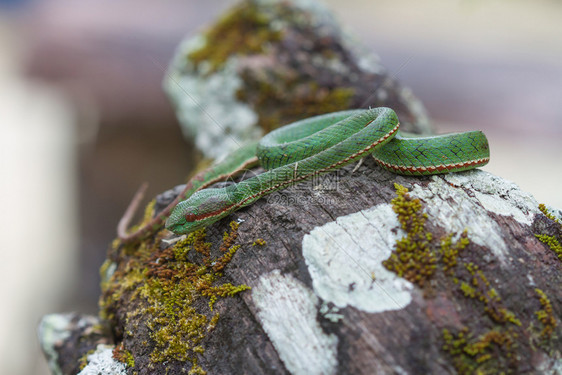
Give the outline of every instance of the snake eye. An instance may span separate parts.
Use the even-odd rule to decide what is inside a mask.
[[[185,216],[184,216],[186,220],[186,221],[191,222],[195,221],[196,219],[196,215],[191,213],[187,213],[189,214],[185,214]]]

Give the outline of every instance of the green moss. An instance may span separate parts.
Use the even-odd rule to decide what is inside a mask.
[[[262,54],[272,43],[279,41],[282,37],[282,31],[272,29],[272,20],[259,9],[258,5],[252,2],[246,2],[235,7],[221,18],[215,25],[204,34],[205,44],[202,48],[195,50],[188,54],[187,58],[194,64],[196,69],[204,62],[209,64],[208,74],[215,72],[221,68],[230,57],[240,55]]]
[[[517,327],[521,326],[520,320],[504,306],[500,296],[476,264],[461,262],[464,267],[458,267],[460,254],[470,243],[466,230],[461,233],[458,241],[452,242],[453,233],[447,234],[437,245],[434,239],[435,235],[426,229],[427,216],[423,213],[421,201],[411,197],[405,187],[395,184],[397,196],[391,202],[394,211],[397,215],[402,229],[406,232],[406,237],[396,240],[396,247],[389,258],[383,262],[384,266],[427,290],[428,282],[439,270],[455,284],[459,285],[463,296],[477,301],[495,327],[484,331],[477,335],[468,327],[454,333],[447,329],[443,330],[444,350],[450,354],[452,363],[459,374],[494,374],[509,373],[517,367]],[[475,329],[481,331],[484,325],[480,317],[471,322]]]
[[[250,288],[245,285],[236,285],[221,282],[222,271],[228,264],[240,246],[234,244],[237,237],[238,224],[231,222],[230,229],[225,235],[217,257],[212,257],[212,245],[206,242],[205,230],[199,230],[178,241],[172,246],[162,248],[160,241],[151,242],[147,239],[140,243],[134,253],[125,252],[123,246],[118,268],[103,286],[103,293],[100,302],[101,314],[105,319],[113,320],[115,325],[123,324],[127,333],[132,336],[140,323],[149,329],[152,349],[148,354],[152,363],[165,363],[171,361],[188,361],[192,363],[191,373],[198,374],[205,373],[197,363],[197,356],[204,352],[203,341],[209,332],[215,328],[219,320],[219,315],[212,312],[213,305],[222,298],[230,297]],[[123,305],[131,307],[126,317],[124,324],[115,321],[116,311]],[[119,354],[122,362],[134,363],[133,357],[122,350]]]
[[[113,350],[113,358],[118,361],[132,368],[135,366],[135,362],[133,356],[131,352],[125,349],[123,343],[118,344]]]
[[[143,227],[149,222],[151,221],[155,214],[156,200],[152,199],[146,206],[144,211],[142,220],[138,223],[132,226],[128,229],[128,233],[133,233]],[[119,251],[128,254],[132,254],[136,252],[139,248],[136,241],[128,243],[122,243],[120,239],[117,238],[113,240],[111,248],[111,253],[115,253]],[[153,228],[156,233],[160,228]]]
[[[108,284],[111,276],[110,273],[110,268],[115,267],[115,263],[109,259],[106,259],[100,268],[99,272],[100,274],[101,281],[100,285],[102,290],[106,290],[109,286]]]
[[[461,285],[461,289],[466,297],[473,298],[483,303],[485,312],[497,323],[511,323],[521,327],[520,319],[516,318],[514,313],[505,308],[502,301],[495,288],[491,287],[490,283],[478,266],[472,263],[466,263],[465,267],[469,272],[472,277],[470,286],[464,282]]]
[[[239,223],[233,221],[229,224],[231,229],[229,232],[225,232],[223,235],[223,241],[220,247],[220,251],[222,252],[226,252],[230,249],[232,249],[233,245],[236,240],[238,236],[238,233]]]
[[[127,263],[131,268],[124,272],[120,271],[116,271],[107,281],[101,284],[102,296],[99,303],[100,309],[100,316],[103,320],[112,321],[115,317],[115,311],[123,295],[124,294],[133,292],[135,289],[145,281],[145,276],[143,270],[136,267],[136,264]]]
[[[450,234],[444,238],[441,242],[441,251],[443,266],[443,270],[450,275],[453,275],[453,271],[457,264],[457,260],[460,252],[470,243],[467,236],[467,231],[465,230],[460,236],[460,240],[454,243],[452,241],[453,234]]]
[[[244,1],[229,12],[203,34],[203,45],[187,54],[186,58],[201,75],[210,75],[221,70],[229,59],[237,56],[260,55],[267,56],[273,63],[253,69],[242,69],[238,73],[244,82],[236,93],[236,97],[240,102],[249,104],[258,115],[258,124],[266,133],[285,124],[312,116],[347,109],[353,106],[353,100],[357,90],[351,86],[347,87],[337,86],[333,84],[319,84],[317,75],[302,67],[275,63],[284,56],[277,56],[276,47],[284,38],[286,29],[290,29],[298,34],[296,43],[302,48],[303,40],[317,34],[305,13],[294,10],[290,5],[280,2],[264,6],[252,1]],[[312,50],[305,51],[312,61],[322,60],[323,69],[333,65],[331,60],[340,65],[347,57],[335,52],[332,45],[316,41],[310,42],[314,44]],[[279,47],[281,51],[287,48]]]
[[[188,375],[205,375],[208,373],[202,369],[198,364],[196,359],[192,359],[193,365],[189,372],[188,371]]]
[[[465,282],[462,282],[460,287],[465,297],[474,298],[476,297],[476,293],[475,289]]]
[[[81,356],[78,361],[79,363],[79,369],[82,370],[87,366],[88,362],[88,356],[94,353],[97,350],[94,348],[88,351]]]
[[[266,241],[261,238],[256,239],[253,243],[252,246],[264,246],[266,245]]]
[[[452,363],[458,374],[464,375],[473,374],[504,374],[511,373],[515,365],[517,356],[515,351],[517,334],[510,330],[493,329],[475,338],[470,332],[466,327],[455,334],[444,328],[442,335],[444,343],[443,349],[451,355],[453,359]]]
[[[461,233],[460,241],[452,242],[453,234],[449,234],[442,240],[439,248],[433,244],[433,234],[425,228],[427,215],[422,212],[421,200],[411,198],[406,187],[395,183],[397,197],[391,201],[393,210],[397,215],[402,229],[406,232],[406,236],[396,241],[396,247],[387,260],[382,262],[385,267],[421,287],[434,275],[439,261],[444,272],[451,272],[456,265],[458,255],[469,243],[466,232]]]
[[[259,125],[266,133],[285,124],[298,120],[316,115],[349,109],[352,104],[352,100],[356,93],[355,89],[351,87],[322,87],[311,77],[295,71],[292,75],[285,72],[274,73],[267,77],[253,77],[248,71],[242,75],[245,82],[245,86],[237,91],[237,99],[242,102],[250,103],[259,117]]]
[[[535,234],[536,238],[540,241],[547,245],[556,255],[558,259],[562,261],[562,245],[558,239],[554,236],[550,235],[539,234]],[[562,223],[552,214],[547,210],[545,204],[539,204],[539,209],[546,217],[559,225],[562,231]]]
[[[437,257],[434,250],[430,246],[429,238],[431,237],[425,229],[425,222],[428,215],[421,213],[422,207],[420,199],[412,199],[408,193],[407,189],[401,185],[395,184],[397,197],[391,201],[393,210],[397,215],[402,228],[408,235],[396,241],[396,247],[388,259],[382,263],[388,269],[395,272],[400,276],[422,287],[428,279],[432,276],[436,269]]]
[[[542,309],[535,312],[537,318],[543,327],[540,333],[540,338],[545,342],[551,339],[557,326],[557,322],[553,312],[552,305],[549,299],[546,294],[542,290],[537,288],[535,291],[539,297],[539,299]]]
[[[545,244],[557,255],[558,259],[562,261],[562,246],[556,237],[547,235],[535,234],[536,238],[538,239]]]
[[[546,217],[562,226],[562,222],[557,219],[553,214],[549,212],[544,204],[539,204],[538,208]]]

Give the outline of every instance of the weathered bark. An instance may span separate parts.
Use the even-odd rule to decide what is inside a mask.
[[[463,373],[463,368],[479,368],[494,373],[501,371],[516,373],[555,373],[559,369],[560,329],[556,326],[562,317],[561,302],[562,262],[533,235],[540,232],[560,237],[562,231],[539,211],[533,198],[508,182],[482,171],[428,178],[409,178],[392,175],[368,160],[356,171],[346,168],[338,174],[334,190],[315,189],[327,180],[293,187],[270,196],[208,228],[206,241],[220,245],[232,219],[241,222],[236,241],[241,247],[226,267],[220,283],[245,284],[253,288],[233,298],[220,299],[214,307],[221,315],[215,329],[202,340],[203,354],[195,354],[199,366],[210,373],[263,374],[324,374]],[[421,286],[398,276],[384,267],[381,262],[390,257],[397,240],[406,236],[390,203],[394,196],[394,182],[409,187],[411,199],[419,198],[427,217],[425,228],[434,235],[430,245],[436,257],[436,270]],[[130,318],[126,316],[145,302],[131,299],[127,291],[116,302],[112,323],[116,337],[135,358],[135,370],[140,374],[178,373],[192,364],[178,361],[152,363],[148,354],[154,349],[146,322],[154,317],[149,313]],[[458,253],[457,265],[444,272],[444,257],[440,252],[440,240],[448,234],[458,235],[466,229],[470,244]],[[552,334],[541,333],[548,326],[539,321],[536,314],[545,307],[535,289],[540,289],[551,300]],[[466,342],[459,343],[460,355],[443,349],[447,342],[444,328],[455,335],[466,329]],[[136,255],[126,255],[123,247],[109,255],[120,270]],[[462,353],[486,337],[493,341],[473,356]],[[213,316],[205,305],[208,299],[194,303],[201,313]],[[130,275],[125,271],[116,283],[126,283]],[[192,252],[189,261],[200,261],[199,253]],[[217,245],[213,245],[212,257],[221,256]],[[251,246],[258,237],[265,241],[265,245]],[[491,354],[490,359],[478,364],[476,359]],[[475,295],[463,288],[464,284],[473,287]],[[475,264],[481,272],[468,272]],[[106,289],[108,295],[116,290]]]
[[[423,106],[410,90],[400,85],[387,71],[373,54],[361,48],[359,43],[343,33],[330,12],[320,3],[313,1],[246,0],[236,6],[207,31],[188,39],[179,46],[164,82],[164,87],[176,108],[184,133],[194,140],[196,147],[207,157],[217,158],[237,148],[249,139],[258,137],[279,126],[314,115],[353,108],[363,108],[385,106],[393,108],[399,116],[403,130],[427,134],[431,129]]]
[[[54,375],[64,374],[75,374],[79,372],[81,367],[85,366],[87,362],[85,354],[92,351],[100,344],[100,349],[104,347],[111,347],[114,341],[108,326],[97,317],[72,313],[65,314],[51,314],[43,317],[38,329],[38,332],[44,352],[49,362],[49,367]]]
[[[561,301],[562,263],[556,253],[556,245],[547,246],[534,235],[543,234],[561,240],[562,226],[555,220],[561,213],[551,208],[552,218],[540,211],[534,198],[511,183],[483,171],[419,178],[397,176],[382,169],[369,157],[355,171],[352,165],[321,178],[277,192],[237,212],[185,240],[163,230],[135,245],[114,244],[102,271],[101,315],[112,329],[111,339],[118,347],[115,355],[127,366],[109,358],[105,365],[127,374],[177,374],[185,372],[217,374],[435,374],[462,373],[561,373]],[[248,78],[274,71],[291,71],[300,77],[304,66],[291,63],[293,56],[317,50],[306,43],[317,39],[347,58],[341,60],[362,77],[345,85],[358,88],[352,99],[369,96],[363,82],[392,82],[376,105],[396,106],[407,123],[416,124],[415,105],[404,102],[403,89],[386,76],[360,70],[354,56],[341,40],[297,24],[296,29],[274,37],[272,49],[239,56],[231,63]],[[70,354],[61,350],[70,342],[63,340],[58,344],[43,341],[47,351],[59,353],[56,361],[63,374],[87,350],[83,345]],[[167,86],[205,78],[195,65],[181,66],[177,56]],[[241,80],[247,105],[255,110],[262,102],[251,88],[252,79]],[[247,3],[271,11],[291,11],[292,2],[270,2],[263,0]],[[185,123],[191,122],[189,105],[178,96],[173,97]],[[108,351],[100,347],[82,374],[99,372],[95,365]],[[157,197],[155,215],[178,193],[179,188]],[[334,64],[318,65],[314,77],[334,78],[327,73]],[[295,37],[309,33],[325,35],[325,39]],[[274,116],[290,122],[292,116],[281,111]],[[221,119],[221,124],[238,137],[240,133]],[[254,62],[271,52],[265,65]],[[200,145],[209,139],[202,129]],[[217,297],[212,311],[208,302]],[[221,149],[225,140],[213,145]],[[220,107],[221,98],[211,104]],[[222,110],[233,108],[230,101]],[[266,129],[269,123],[256,122]],[[342,86],[330,81],[331,88]]]

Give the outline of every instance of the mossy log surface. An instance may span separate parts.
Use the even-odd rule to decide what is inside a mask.
[[[101,311],[114,333],[108,338],[134,359],[123,373],[154,374],[176,373],[241,374],[406,374],[493,373],[558,373],[560,367],[562,278],[562,263],[554,249],[535,236],[539,234],[561,242],[560,212],[551,208],[547,218],[533,198],[513,184],[480,170],[442,177],[406,178],[388,173],[368,159],[354,172],[349,166],[327,180],[298,185],[275,194],[216,223],[180,246],[171,233],[164,231],[136,246],[117,245],[109,252]],[[61,365],[78,357],[61,350],[58,355]],[[174,193],[170,192],[158,198],[157,207],[166,203]],[[206,278],[210,268],[218,269],[214,279]],[[232,297],[220,293],[216,290],[233,290]],[[218,294],[211,311],[209,304]]]
[[[239,3],[221,17],[209,29],[188,38],[178,47],[164,82],[164,87],[176,109],[184,133],[205,157],[216,158],[227,153],[250,139],[257,138],[275,128],[310,116],[348,109],[385,106],[393,108],[399,116],[403,130],[427,134],[431,129],[423,106],[410,90],[399,83],[373,53],[363,48],[359,42],[345,33],[329,11],[320,3],[312,0],[296,1],[247,0]]]
[[[101,272],[100,318],[75,315],[49,315],[42,321],[40,337],[54,374],[202,374],[562,374],[562,316],[562,213],[543,206],[512,183],[480,170],[435,177],[401,177],[383,170],[368,156],[360,166],[349,166],[320,178],[277,192],[196,233],[180,238],[163,229],[136,244],[113,243]],[[324,10],[318,12],[311,1],[245,0],[205,33],[179,48],[165,84],[188,134],[195,137],[198,148],[225,151],[232,138],[240,140],[279,125],[314,114],[361,106],[388,106],[396,109],[403,123],[418,132],[428,132],[427,121],[420,103],[377,64],[369,66]],[[158,196],[146,209],[144,222],[164,208],[182,188],[177,187]],[[218,120],[224,133],[212,130]]]

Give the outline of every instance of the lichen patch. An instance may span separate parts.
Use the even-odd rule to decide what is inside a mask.
[[[95,352],[87,356],[88,364],[77,375],[94,375],[103,374],[122,375],[126,375],[126,365],[113,358],[113,346],[99,345],[98,346]]]
[[[262,326],[276,349],[281,359],[291,374],[298,375],[327,375],[336,373],[337,363],[336,357],[337,345],[337,336],[330,334],[326,334],[322,329],[316,319],[318,300],[315,294],[299,281],[290,275],[281,275],[280,271],[276,270],[261,277],[257,286],[253,287],[252,292],[253,301],[258,309],[258,316],[262,323]]]
[[[521,190],[516,184],[508,182],[496,176],[481,170],[473,170],[463,173],[456,173],[443,176],[444,180],[456,186],[466,188],[474,192],[476,198],[484,208],[491,212],[505,216],[510,216],[522,224],[531,225],[534,215],[538,213],[537,208],[538,204],[535,198],[530,194]]]
[[[508,247],[501,235],[502,231],[498,223],[489,215],[487,210],[477,198],[471,196],[463,189],[452,186],[444,177],[434,176],[429,184],[425,187],[421,185],[416,185],[411,189],[410,196],[421,199],[424,203],[424,211],[428,216],[428,221],[438,223],[446,232],[460,234],[466,230],[471,242],[489,249],[502,266],[507,266]],[[452,240],[457,240],[456,235]],[[457,178],[457,182],[462,181]]]
[[[302,248],[304,258],[311,276],[315,293],[326,302],[330,302],[341,308],[349,306],[371,313],[402,309],[411,302],[412,284],[384,267],[381,262],[389,257],[396,240],[404,235],[390,204],[382,204],[372,208],[339,218],[335,221],[316,228],[303,238]]]

